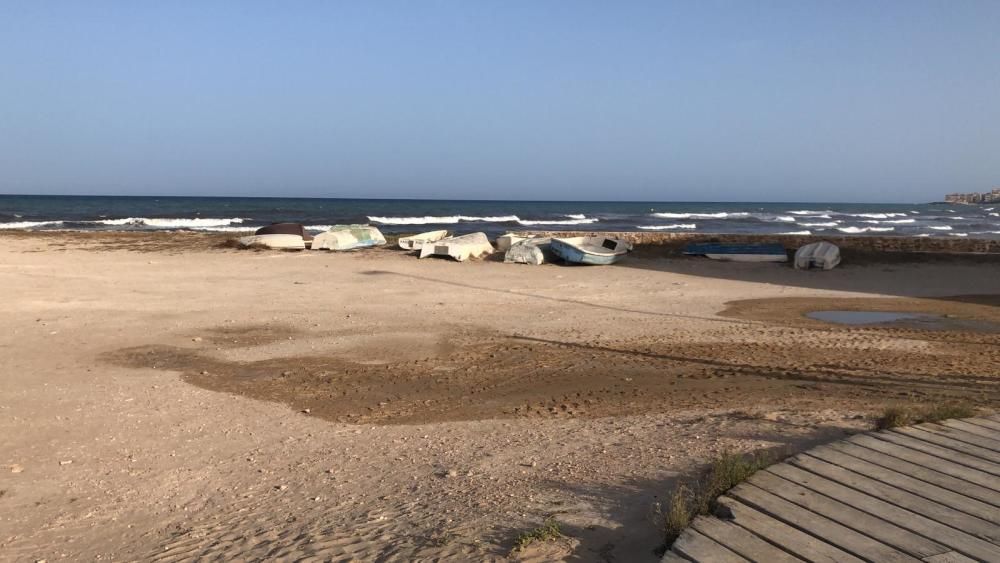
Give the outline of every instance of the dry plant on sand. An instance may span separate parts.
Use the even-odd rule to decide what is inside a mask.
[[[933,407],[921,409],[910,407],[889,407],[873,420],[873,425],[876,430],[884,430],[909,425],[946,420],[956,418],[965,418],[975,416],[977,410],[968,404],[960,403],[956,404],[940,405]]]
[[[680,483],[670,496],[665,510],[661,508],[666,542],[668,548],[678,536],[696,516],[710,513],[714,511],[717,498],[758,471],[778,461],[782,457],[770,451],[764,451],[742,455],[726,452],[712,462],[708,469],[698,478],[686,483]]]
[[[523,549],[535,542],[544,541],[549,541],[561,538],[563,535],[560,530],[559,524],[551,517],[545,520],[541,526],[530,531],[520,533],[515,539],[513,551],[515,552]]]

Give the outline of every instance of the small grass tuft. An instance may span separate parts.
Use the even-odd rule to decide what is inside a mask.
[[[706,471],[698,478],[689,483],[681,483],[672,493],[663,514],[665,540],[668,547],[697,515],[711,514],[716,508],[716,499],[758,471],[778,461],[780,457],[769,452],[755,452],[748,455],[742,455],[725,452],[719,458],[715,459]]]
[[[522,550],[533,543],[540,541],[551,541],[563,537],[558,522],[551,518],[547,518],[541,526],[530,531],[526,532],[522,532],[515,538],[514,551]]]
[[[886,408],[881,415],[874,418],[873,425],[876,430],[885,430],[905,426],[929,422],[936,422],[949,419],[971,417],[976,415],[976,409],[969,404],[961,403],[938,405],[933,407],[922,409],[895,406]]]

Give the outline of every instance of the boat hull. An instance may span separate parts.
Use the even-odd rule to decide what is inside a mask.
[[[611,265],[621,260],[627,254],[627,250],[615,253],[600,254],[588,251],[563,239],[553,238],[549,247],[553,254],[567,262],[588,265]]]
[[[423,246],[427,244],[433,243],[447,237],[449,231],[445,230],[439,230],[419,234],[407,237],[403,237],[398,240],[398,245],[401,249],[413,251],[418,251],[422,250]]]
[[[264,246],[272,249],[293,250],[304,250],[306,246],[304,239],[298,235],[288,234],[264,234],[242,237],[238,240],[242,246],[248,247],[253,246]]]

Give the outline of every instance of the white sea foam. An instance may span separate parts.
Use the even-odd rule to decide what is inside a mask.
[[[45,226],[63,225],[63,221],[39,221],[35,222],[31,221],[21,221],[23,222],[0,223],[0,229],[27,229]]]
[[[849,226],[847,227],[841,227],[837,229],[841,232],[851,234],[855,234],[867,232],[888,232],[896,230],[894,227],[859,227]]]
[[[949,233],[950,236],[963,237],[967,237],[968,235],[968,233]]]
[[[251,227],[235,227],[229,226],[207,227],[199,227],[190,227],[190,230],[210,232],[250,232],[256,230],[255,228]]]
[[[948,231],[952,230],[951,226],[944,225],[946,226],[929,226],[928,228],[935,230]]]
[[[583,216],[579,216],[579,218],[568,219],[564,220],[518,220],[517,222],[522,225],[528,226],[539,225],[569,225],[588,224],[598,222],[598,219],[594,218],[587,218]]]
[[[1000,213],[996,212],[992,212],[994,213],[989,213],[990,216],[999,217],[1000,217]]]
[[[712,213],[672,213],[664,212],[662,213],[652,213],[652,216],[671,219],[688,219],[692,218],[713,219],[724,219],[730,217],[741,217],[750,215],[746,212],[736,212],[730,213],[726,212]]]
[[[812,210],[796,210],[792,211],[787,212],[794,215],[804,215],[815,216],[826,215],[834,212],[831,210],[824,210],[820,211]]]
[[[571,219],[586,219],[586,216],[583,214],[567,214],[565,216]]]
[[[795,222],[797,218],[790,216],[777,216],[774,221],[783,222]]]
[[[642,226],[638,226],[639,229],[648,230],[665,230],[688,229],[694,229],[698,226],[695,224],[672,224],[670,225],[662,225]]]
[[[431,224],[455,224],[461,222],[517,222],[521,220],[517,215],[501,216],[490,216],[484,217],[457,215],[455,216],[435,216],[413,217],[392,217],[368,216],[368,220],[377,223],[389,225],[408,225]]]
[[[808,227],[836,227],[839,223],[839,221],[834,221],[830,222],[810,223],[800,223],[801,226]]]
[[[925,237],[929,237],[932,235],[928,233],[923,233],[921,234],[914,235],[917,237],[921,237],[921,238]]]
[[[914,219],[906,219],[890,220],[866,220],[862,221],[863,223],[874,224],[884,223],[887,224],[905,224],[914,223],[917,221]]]
[[[777,234],[781,235],[796,235],[800,236],[811,235],[811,231],[807,230],[803,231],[788,232],[780,233]]]
[[[122,219],[110,219],[94,221],[88,221],[88,223],[94,223],[112,226],[132,226],[158,228],[187,228],[196,229],[200,227],[221,227],[244,223],[245,218],[154,218],[131,217]]]

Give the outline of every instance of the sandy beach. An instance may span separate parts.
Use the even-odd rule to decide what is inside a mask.
[[[679,477],[693,473],[718,453],[774,448],[795,451],[869,427],[868,417],[889,405],[961,402],[988,410],[1000,402],[1000,276],[1000,261],[974,256],[849,261],[831,272],[796,271],[786,265],[720,263],[645,249],[612,267],[525,266],[486,261],[421,260],[389,248],[347,253],[258,251],[225,249],[223,236],[191,233],[26,233],[0,232],[3,313],[0,325],[0,561],[130,560],[505,561],[654,561],[663,541],[657,507]],[[959,323],[939,331],[904,325],[873,328],[830,325],[804,316],[809,311],[845,309],[934,313]],[[513,551],[515,537],[552,517],[565,537]]]

